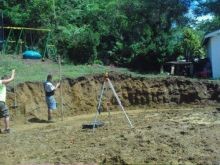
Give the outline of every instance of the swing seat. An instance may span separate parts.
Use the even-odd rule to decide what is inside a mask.
[[[23,59],[41,59],[42,57],[40,53],[36,51],[30,50],[28,50],[24,52],[23,55]]]

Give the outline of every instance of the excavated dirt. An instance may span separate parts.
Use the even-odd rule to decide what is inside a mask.
[[[182,105],[186,104],[191,105],[213,105],[220,101],[220,85],[218,81],[214,81],[190,79],[182,77],[152,78],[134,78],[128,75],[122,75],[114,73],[110,73],[110,79],[122,103],[126,107],[141,107],[145,106],[156,107],[165,106],[169,107],[177,105]],[[76,79],[65,78],[62,83],[62,88],[57,91],[56,96],[59,108],[62,96],[64,113],[68,116],[70,115],[90,113],[96,111],[97,102],[104,79],[102,75],[93,75],[95,76],[80,77]],[[18,106],[17,111],[27,114],[36,111],[45,111],[46,106],[44,101],[43,82],[28,82],[17,85],[16,89],[16,103],[15,102],[15,96],[12,89],[9,89],[8,104],[12,106],[17,103]],[[109,88],[105,94],[104,100],[109,99],[113,107],[117,105],[116,100],[111,91]],[[105,110],[105,104],[103,108]]]
[[[10,108],[12,133],[5,135],[0,135],[0,164],[74,164],[80,163],[103,164],[213,164],[220,165],[220,87],[218,81],[202,80],[192,79],[181,77],[151,78],[135,78],[128,75],[122,75],[110,72],[109,77],[134,127],[131,129],[127,120],[124,114],[120,109],[114,96],[108,86],[103,98],[102,113],[98,116],[98,120],[104,121],[105,125],[95,131],[82,129],[82,124],[90,122],[94,119],[98,100],[104,80],[103,75],[97,75],[82,77],[75,79],[65,78],[62,82],[62,87],[56,92],[56,96],[58,103],[58,110],[53,113],[56,123],[47,123],[47,112],[44,97],[42,82],[28,82],[17,85],[14,93],[12,88],[8,87],[8,101],[7,103]],[[107,102],[110,102],[110,116],[107,112]],[[63,102],[63,114],[61,110],[62,107],[61,102]]]

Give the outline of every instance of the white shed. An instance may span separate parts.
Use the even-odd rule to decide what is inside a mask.
[[[207,34],[204,38],[204,42],[203,42],[207,47],[208,58],[209,58],[211,64],[212,72],[212,77],[215,78],[220,78],[220,30],[218,30]]]

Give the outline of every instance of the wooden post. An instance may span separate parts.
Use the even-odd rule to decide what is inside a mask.
[[[175,65],[171,65],[171,75],[174,75],[175,71]]]
[[[63,94],[62,89],[62,82],[61,84],[62,79],[61,66],[61,57],[62,56],[58,55],[59,67],[59,73],[60,87],[60,98],[61,106],[61,110],[62,122],[63,120],[63,115],[64,117],[63,108],[63,96],[62,92]]]
[[[190,76],[193,76],[193,65],[194,64],[190,63]]]

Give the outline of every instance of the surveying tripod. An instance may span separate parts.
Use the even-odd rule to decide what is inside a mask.
[[[115,97],[119,105],[127,120],[131,128],[133,128],[133,126],[123,106],[122,105],[122,104],[113,86],[109,78],[108,73],[105,73],[104,80],[101,90],[100,96],[98,100],[97,111],[94,119],[93,126],[93,133],[94,131],[97,120],[98,114],[100,113],[102,98],[105,91],[107,87],[105,86],[109,85],[109,88],[112,90],[113,94]],[[109,107],[108,107],[110,103],[108,101],[107,106],[107,110],[109,114],[110,117],[110,114]]]

